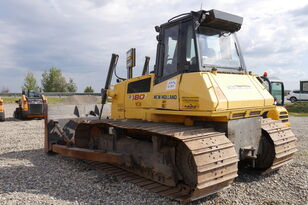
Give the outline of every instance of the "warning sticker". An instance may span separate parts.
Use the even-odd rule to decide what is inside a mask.
[[[199,109],[199,97],[182,97],[182,102],[184,110],[185,109],[193,109],[191,110]]]
[[[166,90],[172,90],[176,89],[177,80],[175,79],[173,80],[168,80],[167,83]]]

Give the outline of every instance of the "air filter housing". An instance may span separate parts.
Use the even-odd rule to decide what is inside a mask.
[[[239,16],[216,10],[213,9],[213,10],[208,11],[208,14],[205,19],[201,24],[201,25],[210,27],[215,28],[221,30],[232,32],[236,32],[236,31],[240,30],[243,20],[243,18]]]

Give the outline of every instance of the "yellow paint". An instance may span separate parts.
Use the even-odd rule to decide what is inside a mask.
[[[194,72],[190,73],[180,74],[157,84],[154,84],[155,75],[151,74],[126,80],[117,84],[110,90],[108,90],[107,95],[112,98],[112,119],[118,119],[133,118],[151,121],[170,122],[177,122],[191,125],[194,120],[226,122],[231,119],[235,119],[261,116],[266,112],[271,113],[277,108],[274,104],[274,99],[262,84],[254,76],[246,74],[211,72]],[[150,92],[134,93],[127,93],[128,82],[129,83],[147,78],[151,78]]]
[[[285,107],[280,106],[276,106],[275,108],[270,110],[267,114],[267,118],[268,117],[274,120],[287,120],[286,122],[282,122],[285,124],[290,127],[290,124],[288,116],[288,112]]]
[[[173,110],[179,110],[179,85],[181,81],[181,75],[178,75],[174,77],[155,85],[152,87],[151,98],[151,104],[150,104],[152,108],[158,109]],[[167,86],[169,85],[175,82],[175,86],[173,87]]]
[[[107,92],[107,95],[111,97],[113,97],[112,98],[111,117],[114,119],[122,119],[124,118],[125,106],[124,108],[125,103],[125,99],[127,83],[126,81],[119,83],[114,86],[113,92]],[[111,94],[113,95],[110,95]]]

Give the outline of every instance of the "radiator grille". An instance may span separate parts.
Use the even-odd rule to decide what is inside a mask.
[[[283,122],[288,122],[288,113],[284,111],[282,112],[280,112],[279,115],[279,119]]]
[[[30,104],[29,107],[30,114],[34,114],[36,115],[43,114],[43,105],[41,104]]]

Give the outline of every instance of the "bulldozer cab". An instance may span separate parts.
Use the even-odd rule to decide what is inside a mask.
[[[160,33],[157,37],[158,42],[157,51],[155,71],[155,82],[156,84],[182,73],[205,71],[215,69],[219,71],[236,72],[245,72],[245,65],[240,50],[235,33],[240,29],[242,22],[242,17],[215,10],[208,11],[193,12],[177,16],[171,19],[166,23],[156,27],[156,31]]]

